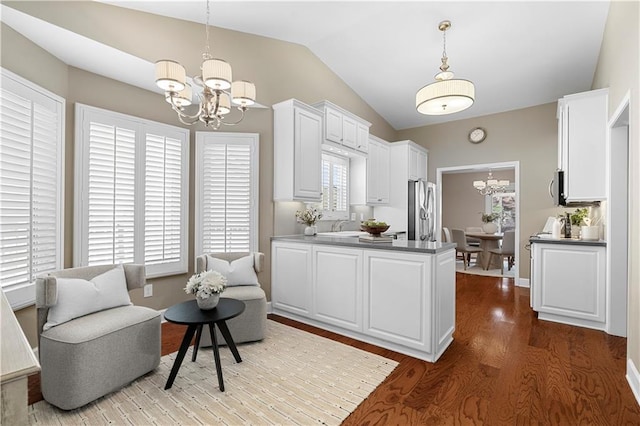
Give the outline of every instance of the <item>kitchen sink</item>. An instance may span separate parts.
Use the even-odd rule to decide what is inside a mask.
[[[359,231],[339,231],[335,232],[321,232],[317,233],[317,236],[322,236],[338,238],[360,237],[361,236],[368,235],[368,233],[367,232]]]

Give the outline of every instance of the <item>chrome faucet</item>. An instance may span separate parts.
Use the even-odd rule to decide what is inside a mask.
[[[347,220],[338,220],[334,222],[331,227],[331,232],[336,232],[341,231],[344,224],[348,222]]]

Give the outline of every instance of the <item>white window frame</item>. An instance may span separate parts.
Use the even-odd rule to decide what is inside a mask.
[[[87,243],[88,221],[88,154],[88,135],[85,135],[85,123],[93,120],[97,122],[121,123],[135,130],[136,136],[135,160],[136,170],[135,178],[134,263],[145,264],[145,149],[146,137],[148,133],[179,139],[182,143],[181,152],[181,207],[180,214],[182,227],[180,259],[175,262],[168,262],[151,265],[146,265],[146,277],[150,278],[180,274],[188,272],[188,237],[189,227],[188,223],[189,187],[189,130],[124,114],[76,103],[75,112],[75,194],[74,203],[75,207],[74,230],[74,266],[86,266],[88,262]]]
[[[49,102],[54,102],[56,111],[58,115],[58,128],[57,141],[58,145],[57,156],[57,180],[56,187],[58,195],[56,202],[56,207],[58,212],[56,238],[56,269],[62,269],[64,260],[64,202],[65,138],[65,99],[3,68],[0,68],[1,83],[2,87],[34,102],[39,98],[44,97]],[[22,308],[35,304],[35,276],[30,283],[1,287],[14,311]]]
[[[349,220],[350,198],[350,172],[351,174],[350,166],[351,166],[349,158],[322,151],[321,161],[325,162],[325,157],[329,157],[331,165],[335,163],[340,163],[346,167],[345,191],[346,191],[346,211],[336,211],[323,209],[323,204],[322,200],[318,205],[318,209],[322,212],[322,220],[330,221],[331,220]],[[332,191],[332,187],[330,187],[329,204],[331,204],[331,200],[335,197],[334,191]],[[320,183],[324,186],[324,182]]]
[[[195,177],[195,241],[194,248],[196,257],[203,254],[203,241],[201,237],[203,233],[203,199],[204,187],[203,170],[206,166],[203,160],[204,158],[203,151],[206,144],[211,143],[224,145],[229,144],[250,144],[251,177],[250,218],[250,246],[249,251],[259,251],[259,133],[211,132],[196,132],[195,142],[196,146]]]

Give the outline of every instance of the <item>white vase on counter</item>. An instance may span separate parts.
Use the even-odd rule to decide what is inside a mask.
[[[598,226],[581,226],[581,239],[584,240],[599,240],[599,233],[600,227]]]
[[[317,227],[314,225],[310,225],[312,226],[306,226],[304,230],[304,235],[308,236],[312,236],[317,234]]]
[[[489,223],[484,223],[482,226],[483,231],[488,234],[494,234],[497,232],[498,228],[496,224],[492,222],[487,222]]]

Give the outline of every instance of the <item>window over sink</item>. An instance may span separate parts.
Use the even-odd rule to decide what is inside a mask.
[[[344,157],[328,153],[322,153],[322,199],[320,207],[322,211],[323,219],[328,220],[347,220],[349,212],[349,160]]]

